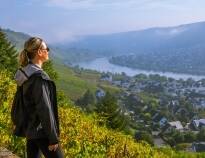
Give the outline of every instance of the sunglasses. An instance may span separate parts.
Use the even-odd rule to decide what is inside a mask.
[[[47,50],[49,53],[50,49],[48,46],[46,49],[40,48],[43,50]]]

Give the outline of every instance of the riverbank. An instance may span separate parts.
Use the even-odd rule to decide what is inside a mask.
[[[134,76],[138,74],[144,74],[148,75],[153,74],[158,74],[162,76],[170,77],[176,79],[182,79],[187,80],[185,79],[191,78],[195,80],[198,80],[205,79],[205,76],[195,75],[185,74],[181,73],[165,72],[149,71],[145,70],[135,69],[124,66],[117,65],[110,63],[108,58],[98,58],[92,61],[77,63],[74,65],[80,65],[78,66],[87,69],[95,70],[101,72],[121,73],[123,72],[127,74],[129,76]]]

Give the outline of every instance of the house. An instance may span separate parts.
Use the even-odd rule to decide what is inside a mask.
[[[204,127],[205,127],[205,119],[200,119],[196,120],[192,120],[190,127],[195,130],[199,130]]]
[[[130,84],[129,82],[124,82],[120,85],[124,88],[129,88]]]
[[[192,150],[196,152],[205,152],[205,142],[196,142],[192,143]]]
[[[97,98],[101,98],[105,96],[105,94],[104,90],[100,89],[99,88],[96,92],[96,96]]]
[[[101,75],[101,76],[100,80],[105,81],[113,82],[112,81],[112,75],[108,74],[105,74]]]
[[[185,127],[184,125],[184,130],[186,131],[190,130],[190,123],[186,123]]]
[[[180,132],[184,130],[184,129],[180,121],[172,121],[174,122],[169,122],[163,127],[162,132],[163,133],[169,133],[175,130],[181,131]]]
[[[187,109],[183,108],[178,108],[178,107],[174,110],[176,110],[175,113],[176,114],[184,114],[182,115],[187,114],[188,116],[189,111],[188,113]]]
[[[112,84],[116,86],[121,86],[121,81],[119,80],[120,81],[116,80],[118,81],[113,81]]]
[[[201,107],[205,108],[205,100],[201,100],[200,105]]]
[[[205,90],[199,90],[198,93],[204,95],[205,95]]]
[[[160,127],[163,127],[167,122],[168,121],[167,118],[163,117],[162,117],[159,122]]]
[[[183,130],[183,127],[180,121],[175,121],[167,123],[173,128],[177,130]]]
[[[154,122],[154,123],[159,124],[161,128],[166,125],[167,121],[168,121],[167,118],[158,113],[156,113],[152,118]]]

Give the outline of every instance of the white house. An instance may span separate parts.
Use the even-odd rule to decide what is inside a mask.
[[[164,133],[168,133],[173,131],[174,130],[183,131],[184,129],[180,121],[175,121],[171,122],[168,122],[166,126],[164,128],[162,132]]]
[[[178,130],[183,130],[183,127],[180,121],[172,121],[174,122],[169,122],[169,125],[174,128]]]
[[[196,130],[198,130],[203,127],[205,127],[205,119],[197,119],[199,120],[194,120],[191,122],[191,126]]]
[[[105,94],[104,90],[100,89],[99,88],[96,92],[96,97],[99,98],[106,96],[105,95]]]

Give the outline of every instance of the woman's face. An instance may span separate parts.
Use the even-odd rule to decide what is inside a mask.
[[[41,48],[40,48],[38,53],[39,59],[43,62],[47,61],[49,58],[49,49],[45,43],[46,42],[42,42],[42,44]]]

